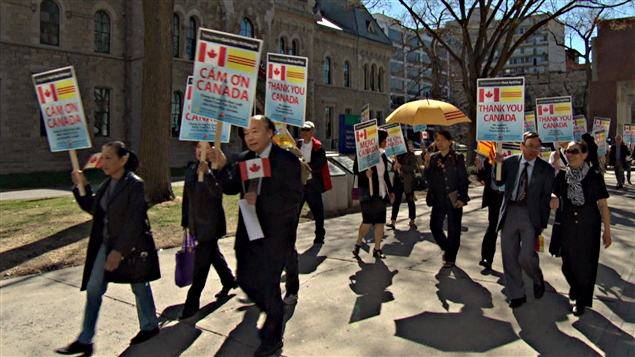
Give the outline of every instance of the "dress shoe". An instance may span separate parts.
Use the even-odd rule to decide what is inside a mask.
[[[193,316],[197,313],[199,309],[187,308],[186,306],[179,317],[179,320],[182,320],[187,319]]]
[[[254,357],[266,357],[274,355],[275,353],[283,348],[283,341],[281,340],[276,344],[272,346],[270,345],[261,344],[257,349],[254,354]]]
[[[395,229],[395,224],[391,222],[391,223],[386,224],[386,226],[390,228]]]
[[[540,299],[543,297],[545,290],[545,285],[544,280],[542,277],[539,284],[534,284],[534,296],[536,299]]]
[[[573,307],[572,311],[574,316],[580,316],[584,314],[585,312],[585,307],[583,306],[579,306],[577,305]]]
[[[511,299],[511,303],[510,301],[509,306],[511,308],[517,308],[521,306],[525,303],[527,302],[526,297],[522,297],[522,298]]]
[[[319,238],[317,237],[313,240],[313,244],[324,244],[324,237]]]
[[[214,296],[217,298],[223,298],[228,296],[229,291],[238,287],[238,285],[236,281],[235,280],[229,285],[224,285],[221,291]]]
[[[352,253],[353,253],[354,257],[358,258],[359,257],[359,253],[361,246],[362,245],[355,244],[355,247]]]
[[[61,348],[55,350],[56,353],[66,355],[73,355],[81,353],[85,356],[91,356],[93,352],[93,344],[86,344],[75,341],[69,345],[65,347]]]
[[[159,327],[155,327],[154,329],[148,330],[141,330],[136,336],[131,339],[130,343],[131,345],[138,344],[144,342],[157,335],[160,331]]]
[[[577,297],[573,289],[574,288],[570,288],[569,293],[569,300],[572,301],[576,301]]]
[[[387,258],[386,257],[384,253],[383,253],[381,249],[373,249],[373,257],[383,259]]]
[[[484,259],[479,262],[479,265],[483,266],[485,270],[492,270],[492,265],[486,260]]]

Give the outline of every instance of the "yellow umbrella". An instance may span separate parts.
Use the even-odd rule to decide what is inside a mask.
[[[430,125],[450,126],[454,124],[466,122],[472,122],[466,115],[453,105],[442,101],[427,99],[423,99],[403,104],[394,111],[386,118],[386,122],[407,124],[412,126],[425,124]]]

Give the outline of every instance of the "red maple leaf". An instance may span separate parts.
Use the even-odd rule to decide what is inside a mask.
[[[72,142],[68,142],[68,146],[72,146]]]
[[[501,133],[499,136],[499,139],[502,139],[503,137],[503,136]]]
[[[223,112],[221,112],[218,114],[219,118],[224,118],[224,116],[225,116]]]
[[[217,55],[215,51],[213,50],[215,49],[211,49],[211,50],[207,52],[208,56],[212,59],[214,59]]]
[[[491,98],[493,94],[489,91],[484,95],[488,98]]]
[[[47,97],[49,97],[51,94],[52,93],[48,90],[46,90],[45,95]]]
[[[283,121],[287,121],[287,117],[285,115],[283,118]]]
[[[274,74],[277,76],[280,74],[280,70],[277,68],[274,70]]]
[[[204,133],[204,138],[208,138],[209,135],[206,133],[205,135]]]
[[[250,166],[249,170],[253,172],[258,172],[261,168],[262,167],[255,163],[254,163]]]
[[[548,112],[549,111],[549,107],[548,106],[544,106],[546,107],[543,107],[543,112]]]

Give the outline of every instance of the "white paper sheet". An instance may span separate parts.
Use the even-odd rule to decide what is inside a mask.
[[[256,213],[256,206],[248,204],[245,199],[240,199],[239,202],[240,212],[242,216],[250,241],[265,238]]]

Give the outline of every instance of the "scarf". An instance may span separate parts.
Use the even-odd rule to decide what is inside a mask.
[[[585,177],[589,170],[588,164],[584,161],[583,165],[576,169],[567,166],[565,175],[568,186],[567,196],[575,206],[581,206],[585,203],[583,191],[581,184],[581,182]]]

